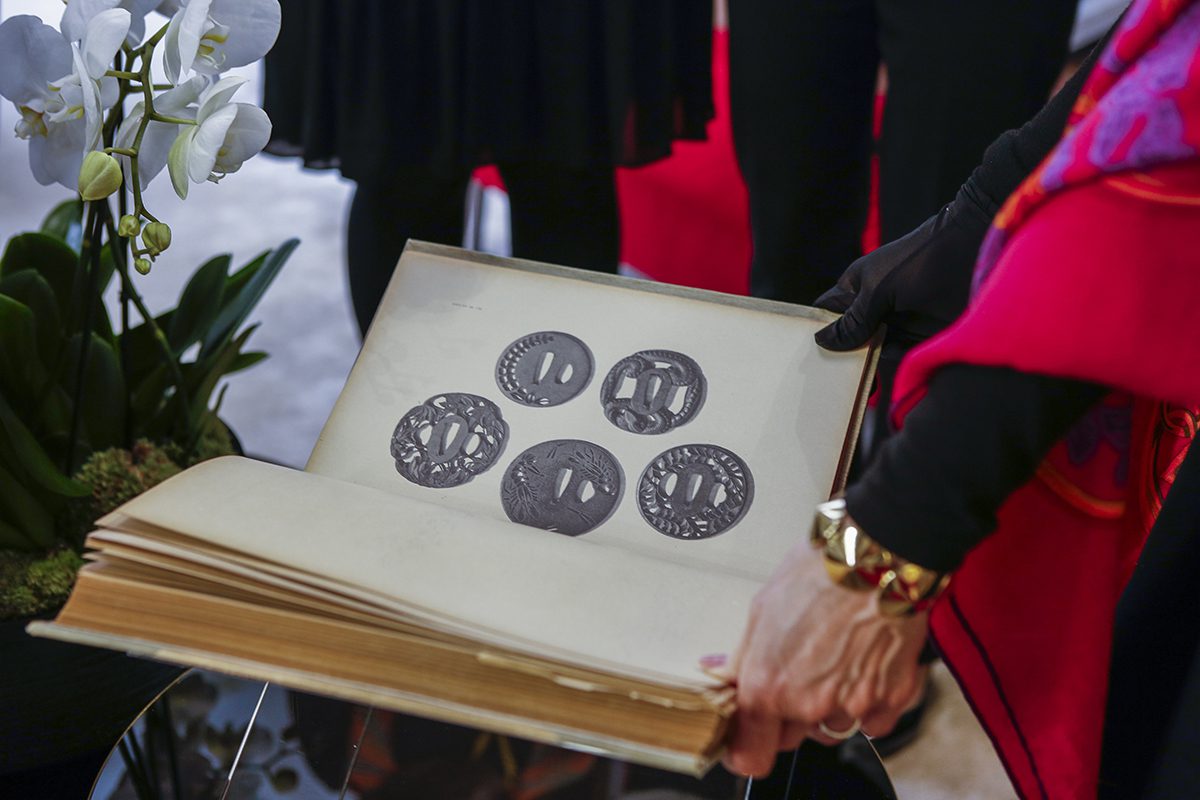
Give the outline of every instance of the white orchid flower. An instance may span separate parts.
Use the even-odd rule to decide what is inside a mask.
[[[217,182],[225,175],[237,171],[244,161],[261,151],[268,141],[271,130],[270,120],[262,109],[250,104],[230,102],[232,96],[246,80],[228,76],[207,89],[200,95],[195,125],[188,126],[177,136],[168,156],[168,166],[174,188],[181,198],[186,198],[190,181],[197,183],[208,181]]]
[[[0,24],[0,95],[14,103],[21,116],[16,129],[17,137],[24,139],[47,135],[50,130],[43,116],[47,110],[56,110],[62,101],[53,83],[72,71],[72,50],[59,33],[36,17],[19,14]]]
[[[68,41],[78,41],[82,39],[88,24],[92,18],[101,12],[120,7],[131,14],[130,26],[124,42],[131,47],[137,47],[145,34],[145,15],[159,8],[164,0],[69,0],[60,22],[59,29]]]
[[[179,134],[180,124],[157,121],[151,121],[147,126],[138,150],[139,180],[142,189],[166,166],[171,146]],[[208,85],[208,79],[201,76],[195,76],[176,87],[156,95],[153,101],[155,111],[161,115],[178,119],[195,120],[197,111],[193,104],[197,103],[201,93]],[[116,132],[114,146],[123,149],[132,149],[145,112],[145,102],[138,102],[131,110]],[[125,156],[118,156],[124,165],[127,185],[132,185],[131,160]]]
[[[278,0],[182,0],[170,21],[164,40],[164,68],[171,83],[179,83],[181,78],[192,71],[205,75],[215,75],[230,68],[249,64],[263,57],[272,47],[279,33],[281,12]],[[177,3],[167,0],[166,7],[173,7]]]
[[[54,82],[53,86],[60,92],[63,102],[62,107],[47,115],[48,120],[59,124],[81,116],[85,122],[84,152],[96,149],[100,142],[104,110],[117,102],[118,89],[115,79],[104,76],[128,32],[131,18],[128,11],[118,8],[101,11],[89,20],[80,42],[70,44],[74,68],[71,74]]]
[[[0,25],[0,94],[15,104],[20,115],[16,130],[17,137],[29,140],[30,167],[35,179],[43,185],[58,183],[72,190],[77,188],[79,170],[85,151],[94,148],[99,140],[103,108],[117,101],[116,82],[110,79],[99,81],[128,30],[129,12],[113,8],[96,15],[90,20],[79,45],[72,45],[57,31],[34,16],[14,16]]]

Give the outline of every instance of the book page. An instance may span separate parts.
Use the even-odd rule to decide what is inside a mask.
[[[829,497],[867,358],[865,350],[842,355],[821,350],[811,337],[835,316],[792,306],[677,290],[558,269],[513,268],[515,262],[456,257],[453,249],[417,244],[405,252],[355,366],[307,466],[310,471],[495,520],[528,520],[575,534],[573,539],[764,580],[787,548],[805,536],[814,505]],[[502,446],[484,454],[490,465],[455,486],[438,485],[426,472],[406,477],[395,446],[429,450],[410,429],[414,418],[430,432],[452,394],[479,398],[473,409],[456,411],[460,420],[479,410],[485,425],[505,428]],[[588,501],[602,510],[583,523],[568,501],[547,512],[526,508],[520,492],[545,495],[531,471],[557,472],[564,500],[571,501],[583,470],[595,479],[589,491],[607,493]],[[552,405],[522,403],[510,394],[512,376],[522,391],[536,391],[560,378]],[[551,348],[558,359],[543,377],[520,359]],[[462,440],[441,442],[451,459],[461,458]],[[648,431],[620,428],[610,416]],[[571,539],[561,533],[544,531],[547,539]],[[422,406],[440,395],[442,408]],[[556,338],[549,344],[535,335],[549,332]],[[574,383],[579,393],[561,402]]]
[[[720,572],[692,568],[618,548],[599,546],[504,521],[482,518],[361,486],[237,457],[225,457],[198,465],[142,494],[99,522],[112,527],[130,518],[335,582],[393,598],[431,620],[448,621],[456,632],[476,631],[485,642],[499,634],[507,643],[526,642],[525,652],[667,685],[706,687],[717,683],[699,670],[698,659],[707,653],[729,653],[737,646],[757,583]]]

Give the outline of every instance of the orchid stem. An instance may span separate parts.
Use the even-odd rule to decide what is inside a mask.
[[[134,81],[142,79],[139,73],[122,70],[110,69],[105,72],[105,76],[126,80]]]
[[[107,210],[107,201],[88,202],[83,242],[81,248],[80,266],[85,272],[85,288],[83,298],[83,319],[80,334],[80,349],[72,395],[72,413],[65,460],[66,476],[73,475],[76,468],[75,457],[81,428],[85,386],[96,305],[99,301],[97,286],[101,262],[101,237],[103,221],[102,216]]]
[[[138,155],[138,151],[130,148],[106,147],[103,152],[110,154],[114,154],[127,156],[134,158]]]
[[[164,115],[152,111],[147,115],[151,120],[171,124],[176,124],[197,125],[196,121],[184,118],[180,118]]]
[[[146,131],[150,122],[155,115],[153,99],[153,82],[150,74],[152,57],[155,45],[165,33],[166,25],[140,49],[141,58],[139,78],[143,95],[144,109],[131,149],[139,152]],[[159,222],[157,218],[145,209],[139,172],[139,158],[135,155],[130,159],[131,175],[131,188],[134,199],[134,212],[136,216],[143,217],[152,222]]]
[[[170,372],[176,388],[175,394],[179,400],[183,420],[190,420],[190,404],[183,375],[175,355],[165,334],[137,291],[126,268],[120,268],[116,270],[122,282],[122,293],[131,302],[150,329],[157,344],[162,351],[165,364]],[[110,215],[105,220],[110,241],[117,241],[117,234]],[[119,266],[124,266],[123,261],[118,261]]]
[[[128,336],[131,305],[128,292],[123,284],[119,292],[120,312],[120,331],[118,356],[122,376],[131,375],[130,336]],[[129,263],[129,243],[121,237],[111,235],[115,232],[112,217],[109,213],[105,221],[109,237],[110,252],[117,271],[127,275]],[[106,131],[105,142],[112,143],[117,130],[125,118],[125,99],[129,92],[129,81],[120,81],[120,98],[112,110],[112,128]],[[124,399],[124,422],[121,439],[123,447],[130,449],[133,444],[133,424],[132,395],[127,392]],[[114,55],[113,69],[120,71],[133,64],[132,49],[123,44],[122,50]],[[117,190],[117,214],[120,219],[128,213],[129,195],[128,187],[124,185]],[[136,151],[129,150],[126,154],[134,161],[137,155]],[[116,152],[122,148],[111,148]]]
[[[149,39],[143,44],[144,58],[147,63],[149,62],[151,53],[155,45],[159,43],[165,35],[169,27],[169,23],[164,25]]]

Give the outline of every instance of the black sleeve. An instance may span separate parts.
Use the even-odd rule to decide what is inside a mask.
[[[1080,381],[1023,373],[1013,369],[952,364],[936,372],[922,401],[908,414],[903,429],[886,441],[862,478],[845,492],[848,512],[873,539],[908,560],[937,571],[953,571],[969,551],[995,529],[997,511],[1007,496],[1028,480],[1044,456],[1082,414],[1104,396],[1105,388]]]
[[[1008,131],[996,139],[986,150],[981,165],[975,169],[963,190],[974,191],[976,201],[993,215],[1008,197],[1045,157],[1061,137],[1071,111],[1086,79],[1120,21],[1119,19],[1092,49],[1076,72],[1037,114],[1020,128]]]

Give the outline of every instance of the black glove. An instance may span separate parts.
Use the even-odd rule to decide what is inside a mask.
[[[816,342],[827,349],[838,351],[852,350],[866,344],[882,323],[888,325],[885,350],[906,350],[944,329],[960,315],[966,306],[976,257],[996,210],[995,204],[968,179],[953,201],[909,234],[854,261],[834,286],[815,301],[815,306],[845,314],[815,334]]]

